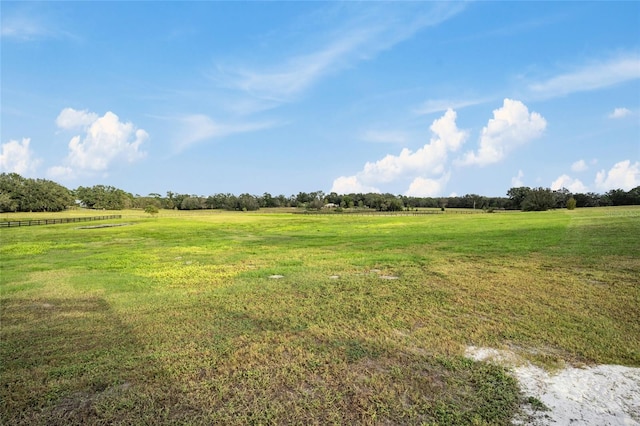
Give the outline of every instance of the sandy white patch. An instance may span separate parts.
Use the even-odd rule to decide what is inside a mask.
[[[556,373],[550,373],[524,360],[514,353],[509,351],[478,347],[468,347],[465,355],[477,361],[488,361],[511,367],[526,397],[533,396],[546,405],[550,411],[533,411],[530,406],[524,407],[527,415],[525,419],[516,419],[513,424],[521,424],[545,426],[550,425],[575,425],[596,426],[611,425],[640,426],[640,369],[615,365],[600,365],[593,367],[578,368],[569,366]]]
[[[284,277],[283,275],[279,275],[275,274],[277,275],[270,275],[269,278],[272,279],[280,279]]]

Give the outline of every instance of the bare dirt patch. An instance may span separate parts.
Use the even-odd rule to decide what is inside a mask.
[[[511,368],[521,387],[526,399],[529,403],[523,406],[524,412],[523,418],[515,419],[514,424],[521,424],[541,426],[556,424],[596,425],[616,425],[635,426],[640,425],[640,368],[627,367],[616,365],[601,365],[586,367],[577,367],[569,365],[564,368],[552,373],[533,365],[513,352],[472,346],[467,348],[466,356],[475,360],[492,362]]]

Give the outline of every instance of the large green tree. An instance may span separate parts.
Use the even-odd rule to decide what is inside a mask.
[[[548,188],[538,187],[540,188],[535,188],[529,191],[522,203],[522,211],[544,211],[555,208],[556,202],[555,194]]]
[[[522,203],[532,190],[528,187],[514,187],[507,190],[507,195],[510,200],[510,208],[517,209],[522,209]]]
[[[45,211],[52,212],[61,211],[74,204],[74,200],[69,190],[56,182],[44,179],[37,179],[25,178],[15,173],[7,174],[3,172],[0,176],[0,212],[17,211],[26,212],[30,211],[37,212],[41,212]]]
[[[112,186],[98,185],[91,187],[78,187],[75,191],[75,196],[85,207],[95,209],[118,210],[132,207],[134,198],[131,194]]]

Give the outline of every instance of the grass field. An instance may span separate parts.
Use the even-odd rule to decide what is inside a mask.
[[[138,212],[124,212],[120,227],[81,229],[79,223],[0,230],[0,333],[0,424],[507,424],[523,402],[537,402],[520,393],[515,381],[503,368],[463,358],[467,345],[508,348],[549,369],[566,362],[640,365],[640,207],[584,209],[536,213],[450,214],[419,216],[310,216],[281,213],[162,212],[155,219]],[[41,216],[21,214],[19,219]]]

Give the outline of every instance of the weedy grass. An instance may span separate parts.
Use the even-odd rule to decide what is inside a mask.
[[[122,219],[108,221],[129,225],[109,228],[79,229],[78,223],[0,230],[0,361],[0,424],[507,424],[528,396],[520,394],[515,380],[503,368],[463,358],[466,345],[510,348],[538,365],[555,368],[566,362],[640,365],[640,243],[640,208],[602,208],[536,213],[412,216],[295,215],[280,213],[161,212],[156,218],[125,211]]]

